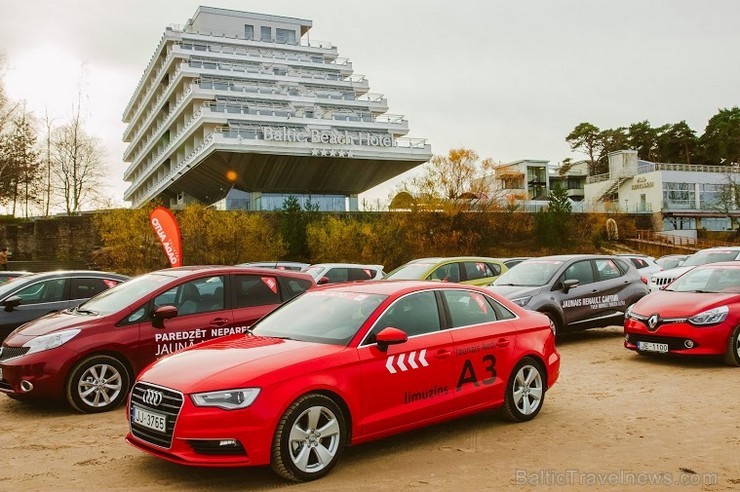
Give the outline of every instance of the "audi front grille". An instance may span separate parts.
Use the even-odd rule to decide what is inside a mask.
[[[131,398],[131,403],[145,410],[166,416],[166,423],[165,432],[159,432],[134,422],[130,413],[129,420],[132,434],[139,439],[155,446],[167,449],[171,447],[173,434],[176,421],[183,404],[183,395],[179,392],[142,382],[138,382],[133,388]],[[151,397],[156,394],[156,398]]]

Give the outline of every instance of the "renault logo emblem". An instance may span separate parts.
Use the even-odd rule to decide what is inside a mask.
[[[657,326],[659,322],[659,318],[658,314],[653,314],[647,319],[648,328],[652,331],[656,330]]]
[[[143,396],[143,402],[151,406],[156,407],[160,405],[163,399],[163,392],[150,389],[146,389]]]

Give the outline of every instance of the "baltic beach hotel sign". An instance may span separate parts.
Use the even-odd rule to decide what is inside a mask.
[[[322,130],[313,129],[309,130],[285,127],[262,127],[264,141],[281,142],[291,142],[317,144],[327,144],[350,145],[381,147],[394,147],[394,140],[391,135],[382,135],[365,132],[361,132],[349,133],[348,131]]]

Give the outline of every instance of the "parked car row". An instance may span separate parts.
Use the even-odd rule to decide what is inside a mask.
[[[99,273],[74,278],[23,276],[0,287],[0,301],[8,314],[34,306],[48,308],[51,289],[67,303],[10,333],[0,349],[0,391],[15,399],[64,399],[80,413],[108,411],[126,401],[129,429],[126,440],[138,449],[172,462],[205,466],[271,466],[280,477],[299,482],[320,478],[334,467],[346,447],[487,409],[499,408],[508,419],[519,422],[532,419],[541,411],[546,393],[559,378],[560,362],[554,339],[562,332],[624,323],[625,347],[641,354],[722,355],[727,363],[740,366],[740,262],[726,262],[740,256],[740,247],[700,252],[686,259],[673,282],[650,294],[648,273],[656,268],[652,258],[640,255],[560,255],[532,258],[444,257],[415,259],[384,276],[382,265],[265,263],[260,265],[184,267],[154,272],[131,279]]]

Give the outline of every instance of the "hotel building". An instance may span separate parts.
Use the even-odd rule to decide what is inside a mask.
[[[740,218],[739,200],[732,190],[736,185],[740,186],[740,174],[737,167],[714,165],[697,165],[650,162],[638,159],[636,150],[621,150],[609,154],[609,172],[601,175],[589,176],[584,190],[588,207],[595,211],[620,211],[635,214],[653,214],[656,230],[671,231],[694,231],[701,229],[718,231],[732,229],[732,218]]]
[[[358,210],[357,195],[431,159],[431,149],[424,139],[408,138],[409,124],[403,116],[388,114],[388,102],[382,95],[371,93],[366,77],[354,73],[351,61],[339,57],[336,46],[309,40],[310,20],[200,6],[184,26],[167,27],[122,116],[127,126],[122,139],[129,144],[122,158],[129,163],[123,177],[130,184],[123,197],[137,208],[155,199],[171,208],[180,208],[194,201],[225,209],[278,210],[289,195],[319,206],[319,210]]]

